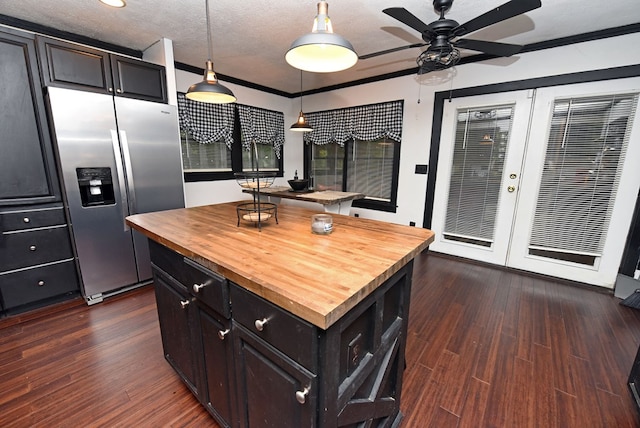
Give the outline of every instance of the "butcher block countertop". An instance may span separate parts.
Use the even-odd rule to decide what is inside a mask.
[[[244,201],[133,215],[126,218],[127,224],[150,238],[222,275],[228,279],[284,309],[325,330],[433,242],[434,234],[430,230],[372,220],[333,214],[333,232],[328,235],[318,235],[311,232],[311,216],[321,212],[290,205],[280,205],[277,209],[278,225],[272,218],[262,224],[261,230],[246,222],[237,223],[236,206]]]

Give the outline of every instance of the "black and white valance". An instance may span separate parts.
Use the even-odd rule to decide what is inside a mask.
[[[187,99],[184,93],[178,93],[178,109],[179,125],[182,130],[188,131],[195,140],[201,143],[205,144],[223,140],[230,150],[233,142],[234,112],[234,104],[214,104],[198,102]]]
[[[240,117],[242,140],[242,145],[245,150],[250,150],[252,143],[269,145],[273,145],[275,153],[279,160],[281,156],[281,149],[285,141],[284,132],[284,116],[282,112],[273,111],[245,105],[237,105]]]
[[[319,145],[334,143],[343,146],[347,140],[354,139],[369,141],[385,138],[400,142],[401,138],[403,114],[403,101],[394,101],[390,102],[318,112],[305,113],[307,120],[313,131],[304,134],[303,138],[305,143],[311,143]]]

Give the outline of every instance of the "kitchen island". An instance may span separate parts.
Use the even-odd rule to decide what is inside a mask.
[[[236,207],[239,202],[135,215],[127,218],[128,224],[149,238],[161,332],[165,357],[200,401],[223,427],[328,427],[349,426],[372,419],[380,427],[398,426],[401,419],[400,402],[413,258],[428,247],[434,236],[429,230],[340,215],[333,215],[333,232],[328,235],[311,234],[311,216],[318,212],[291,205],[278,206],[278,223],[266,221],[260,229],[245,223],[236,226]]]

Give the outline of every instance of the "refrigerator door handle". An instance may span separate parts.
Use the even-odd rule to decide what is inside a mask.
[[[130,214],[137,214],[136,205],[136,198],[131,159],[127,137],[126,131],[122,130],[120,132],[120,140],[122,145],[122,149],[128,187],[129,203],[129,210]]]
[[[121,200],[122,214],[122,219],[125,233],[131,229],[126,223],[125,219],[128,214],[128,208],[127,195],[125,183],[124,172],[122,162],[122,157],[119,144],[117,130],[110,130],[114,154],[114,157],[117,175]]]

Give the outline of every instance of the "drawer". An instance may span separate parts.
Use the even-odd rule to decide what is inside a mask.
[[[152,263],[186,287],[195,296],[203,303],[229,320],[231,314],[228,283],[224,277],[185,257],[149,239],[149,246]]]
[[[316,370],[314,357],[317,353],[317,328],[311,324],[278,307],[258,296],[232,283],[230,288],[233,313],[233,319],[241,324],[292,359],[313,372]],[[260,329],[259,322],[264,323]]]
[[[2,234],[3,238],[0,242],[0,271],[5,271],[22,268],[67,259],[73,257],[72,249],[67,226],[59,226],[48,228],[29,231],[11,232],[6,232]]]
[[[53,208],[15,211],[7,211],[0,214],[0,231],[11,231],[36,228],[66,224],[64,213],[62,207]]]
[[[4,301],[5,309],[9,309],[19,306],[71,292],[79,291],[79,284],[73,260],[5,274],[0,274],[0,292]]]

